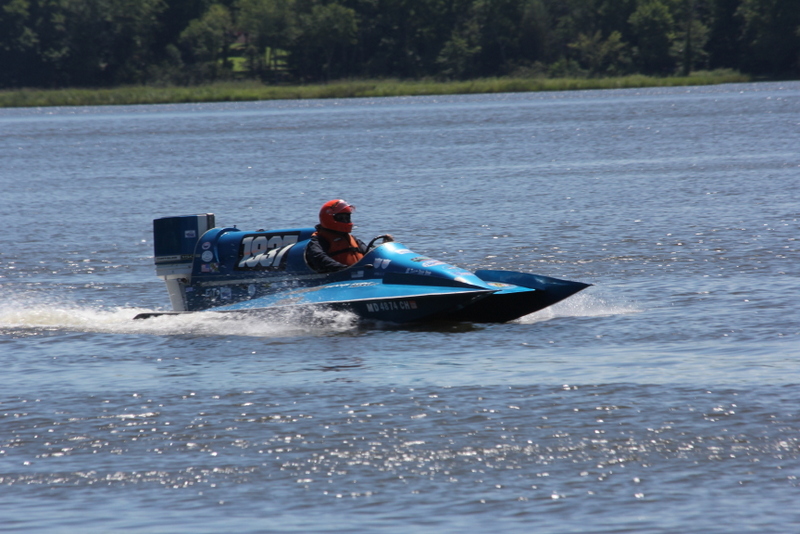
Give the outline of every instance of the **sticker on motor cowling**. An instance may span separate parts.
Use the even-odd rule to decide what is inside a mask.
[[[265,234],[248,235],[243,238],[240,247],[238,262],[236,268],[238,270],[281,270],[286,268],[287,253],[297,242],[299,237],[299,233]]]

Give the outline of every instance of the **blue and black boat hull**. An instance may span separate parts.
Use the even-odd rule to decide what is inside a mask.
[[[167,284],[173,309],[173,313],[203,311],[277,314],[296,313],[321,308],[349,311],[365,319],[403,323],[437,320],[480,322],[507,322],[547,307],[580,291],[590,285],[531,274],[507,271],[487,270],[473,272],[415,253],[398,242],[385,242],[370,250],[361,261],[342,271],[324,274],[314,272],[306,262],[305,251],[314,228],[306,228],[250,232],[232,228],[214,227],[214,214],[205,214],[154,220],[156,272]],[[144,313],[136,318],[152,317],[155,313]]]

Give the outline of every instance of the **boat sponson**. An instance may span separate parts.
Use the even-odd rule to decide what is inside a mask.
[[[446,314],[437,318],[458,321],[501,323],[513,320],[548,307],[592,285],[579,282],[568,281],[540,275],[506,271],[480,270],[474,273],[488,284],[496,283],[500,290],[480,301],[480,305],[469,305],[458,311]],[[506,289],[501,288],[506,284],[513,286]]]
[[[490,295],[497,290],[476,287],[469,285],[433,285],[384,284],[375,279],[362,281],[345,281],[304,288],[290,289],[261,297],[212,308],[215,312],[254,311],[281,308],[285,310],[295,310],[319,308],[323,307],[340,310],[351,310],[364,318],[401,322],[418,321],[447,310],[458,310]]]
[[[458,288],[479,289],[488,289],[485,287],[454,279],[448,279],[446,278],[409,273],[389,272],[384,275],[383,280],[383,284],[389,284],[421,286],[432,286]]]

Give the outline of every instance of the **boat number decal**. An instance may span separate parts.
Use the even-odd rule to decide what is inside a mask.
[[[299,233],[297,234],[264,234],[245,236],[241,243],[239,260],[237,268],[246,270],[279,269],[285,268],[286,253],[298,241]]]
[[[365,304],[369,312],[403,310],[412,310],[417,309],[416,301],[410,300],[408,301],[404,300],[400,300],[398,301],[386,301],[370,303]]]

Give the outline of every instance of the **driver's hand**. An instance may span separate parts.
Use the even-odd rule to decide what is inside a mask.
[[[386,234],[385,242],[392,242],[394,241],[394,237],[392,235],[388,234]]]

